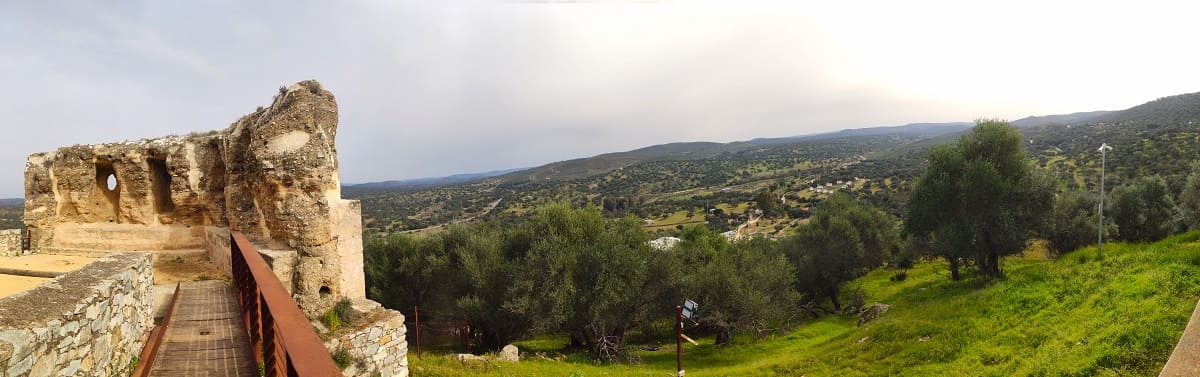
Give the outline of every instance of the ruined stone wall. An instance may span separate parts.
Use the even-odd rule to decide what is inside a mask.
[[[7,229],[3,230],[0,230],[0,256],[15,256],[23,254],[22,245],[22,235],[20,229]]]
[[[377,308],[372,314],[375,318],[368,326],[349,333],[342,334],[326,342],[325,346],[332,353],[343,349],[354,359],[354,363],[343,370],[343,376],[370,376],[376,374],[387,377],[392,376],[404,377],[409,375],[407,353],[406,329],[403,316],[400,312],[388,309]]]
[[[153,326],[152,299],[152,269],[149,255],[142,253],[119,253],[105,257],[30,290],[0,299],[0,361],[0,376],[108,376],[125,375],[131,361],[143,347],[143,338]]]
[[[338,110],[334,96],[315,81],[304,81],[281,89],[271,105],[242,117],[223,131],[132,142],[73,146],[29,156],[26,168],[26,225],[33,234],[34,249],[64,252],[79,251],[210,249],[213,227],[241,231],[266,250],[295,251],[291,288],[300,307],[311,317],[325,311],[340,297],[364,298],[361,247],[361,210],[357,202],[341,199],[335,138],[338,124]]]

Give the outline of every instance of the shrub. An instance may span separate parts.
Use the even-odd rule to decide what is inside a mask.
[[[321,85],[316,81],[311,80],[304,82],[304,86],[313,94],[320,94],[321,89]]]
[[[1097,203],[1096,195],[1079,191],[1071,191],[1057,195],[1042,233],[1049,243],[1050,249],[1054,254],[1059,255],[1066,253],[1095,242],[1097,233],[1097,226],[1095,214]]]
[[[1186,225],[1189,225],[1191,229],[1200,230],[1200,159],[1192,163],[1190,168],[1191,172],[1187,177],[1184,189],[1180,196],[1180,205],[1182,210],[1186,216]]]
[[[349,323],[353,321],[352,301],[348,298],[343,298],[335,304],[333,310],[340,321],[344,323]]]
[[[336,331],[340,327],[342,323],[337,313],[333,308],[322,315],[321,320],[331,332]]]
[[[1113,222],[1118,228],[1117,232],[1120,239],[1130,241],[1151,241],[1163,238],[1171,234],[1175,229],[1174,209],[1175,204],[1171,197],[1165,180],[1161,176],[1140,177],[1129,183],[1121,185],[1112,191],[1110,205],[1108,209]]]
[[[354,363],[353,357],[348,351],[343,348],[337,348],[331,355],[332,359],[339,368],[344,370],[347,367]]]

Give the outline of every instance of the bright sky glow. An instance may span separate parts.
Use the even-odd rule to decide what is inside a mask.
[[[0,148],[0,197],[21,197],[25,156],[65,145],[118,141],[225,128],[238,117],[268,103],[279,85],[316,78],[337,95],[342,116],[338,139],[343,182],[376,181],[520,167],[676,141],[728,141],[917,122],[967,121],[981,117],[1020,118],[1024,116],[1127,108],[1155,98],[1200,90],[1200,49],[1195,48],[1198,2],[892,1],[707,2],[681,1],[507,2],[499,1],[257,2],[137,2],[114,3],[0,2],[0,114],[5,115]]]

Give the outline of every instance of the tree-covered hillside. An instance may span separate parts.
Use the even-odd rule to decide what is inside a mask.
[[[4,199],[0,201],[0,229],[17,229],[23,226],[23,222],[24,208],[22,199]]]
[[[483,218],[504,221],[520,219],[542,204],[557,201],[602,206],[608,216],[636,215],[646,220],[645,226],[652,230],[673,233],[686,224],[705,223],[720,231],[736,230],[742,233],[782,234],[805,220],[810,203],[826,198],[829,192],[844,191],[900,216],[914,178],[924,167],[927,151],[934,145],[954,142],[964,126],[954,123],[855,130],[796,138],[764,139],[733,143],[676,143],[562,162],[469,183],[422,190],[401,190],[348,188],[345,195],[362,200],[366,230],[373,232],[410,231]],[[1182,189],[1187,163],[1200,157],[1200,93],[1161,98],[1123,111],[1078,113],[1019,119],[1023,147],[1039,168],[1057,178],[1064,189],[1097,190],[1100,165],[1098,146],[1105,142],[1117,148],[1108,154],[1108,185],[1114,187],[1130,177],[1157,174],[1164,177],[1174,195]],[[765,217],[757,215],[756,197],[778,197],[780,210]]]

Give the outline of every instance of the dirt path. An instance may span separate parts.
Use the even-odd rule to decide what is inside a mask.
[[[210,261],[207,254],[189,253],[191,254],[173,256],[165,255],[159,256],[154,264],[154,284],[173,284],[177,282],[187,282],[203,280],[226,280],[230,279]]]
[[[92,257],[45,254],[33,254],[24,256],[10,257],[0,257],[0,266],[7,269],[44,272],[66,272],[73,271],[97,259]],[[37,286],[51,278],[37,277],[16,275],[0,274],[0,297],[5,297]]]
[[[748,225],[756,224],[761,217],[756,218],[750,218],[744,223],[738,226],[735,230],[735,234],[737,238],[750,236],[750,234],[744,234],[744,230]]]

